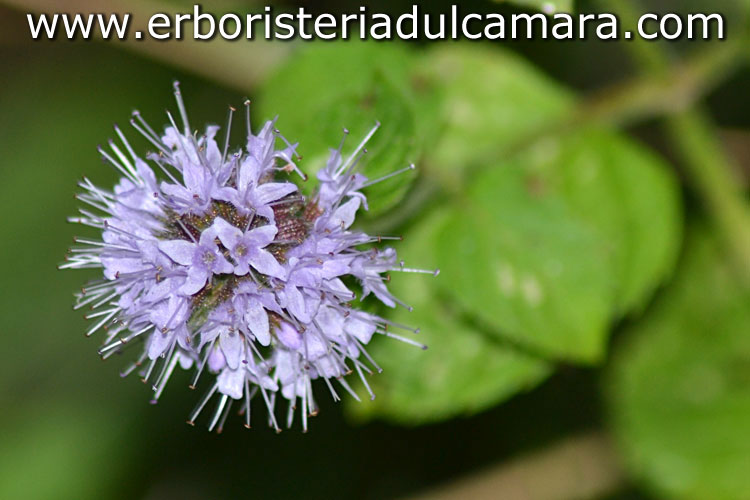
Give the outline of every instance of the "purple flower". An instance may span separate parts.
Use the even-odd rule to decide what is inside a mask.
[[[182,294],[193,295],[202,289],[212,275],[231,273],[234,269],[221,252],[215,241],[214,232],[210,228],[202,233],[197,243],[184,240],[159,241],[158,248],[176,263],[186,267],[187,279],[185,283],[179,290]]]
[[[214,222],[213,228],[224,247],[226,247],[235,263],[234,268],[235,274],[242,276],[246,275],[252,266],[259,273],[281,279],[285,277],[285,270],[276,260],[272,254],[264,249],[272,242],[277,232],[277,227],[270,224],[258,227],[245,232],[218,217]]]
[[[299,171],[294,163],[296,144],[291,144],[267,121],[256,136],[249,129],[245,148],[233,152],[216,144],[217,126],[211,126],[199,137],[189,125],[179,88],[174,86],[182,127],[169,115],[170,124],[160,136],[136,112],[131,123],[158,151],[139,158],[118,128],[123,149],[110,140],[110,150],[99,151],[123,176],[111,192],[83,179],[78,199],[85,205],[72,220],[100,231],[101,238],[79,238],[61,268],[102,268],[103,278],[86,285],[76,296],[76,308],[90,307],[88,318],[95,322],[86,335],[104,330],[106,338],[98,353],[105,359],[132,346],[142,345],[141,355],[122,372],[123,376],[137,370],[154,391],[152,402],[157,402],[176,367],[196,370],[190,386],[195,387],[204,373],[211,377],[210,386],[189,418],[192,424],[212,398],[219,397],[208,428],[221,430],[233,404],[239,405],[249,427],[252,401],[260,399],[268,409],[270,425],[279,430],[274,405],[286,399],[288,406],[286,426],[290,426],[298,409],[305,430],[308,416],[317,412],[312,382],[321,378],[334,399],[340,399],[334,383],[358,399],[347,378],[355,372],[372,398],[366,375],[379,370],[365,350],[376,333],[419,346],[417,342],[393,333],[394,328],[416,331],[355,307],[357,295],[346,283],[360,282],[361,299],[371,294],[388,306],[405,305],[387,290],[387,273],[398,271],[426,271],[405,268],[392,249],[367,248],[382,239],[353,229],[358,211],[368,205],[362,189],[389,176],[370,182],[359,170],[366,144],[379,125],[375,126],[348,157],[342,154],[343,140],[318,175],[318,190],[308,199],[287,176]]]

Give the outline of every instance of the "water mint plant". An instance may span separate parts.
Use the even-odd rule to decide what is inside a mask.
[[[75,309],[89,308],[86,318],[95,321],[85,334],[103,331],[105,339],[98,352],[104,359],[137,345],[141,354],[121,372],[124,377],[136,371],[154,390],[152,401],[157,403],[176,367],[195,370],[189,387],[196,388],[202,376],[210,378],[207,389],[187,421],[193,424],[212,398],[216,400],[208,428],[221,430],[231,409],[236,406],[250,428],[252,402],[259,398],[267,409],[269,425],[280,430],[275,410],[277,400],[287,400],[286,425],[291,427],[297,409],[305,431],[308,417],[317,413],[312,381],[322,379],[335,400],[340,389],[358,398],[347,377],[355,374],[371,398],[375,398],[366,376],[381,369],[365,350],[376,333],[424,348],[422,344],[391,330],[419,331],[360,308],[357,303],[371,294],[387,307],[410,307],[387,291],[391,271],[438,273],[405,267],[392,248],[379,247],[389,237],[373,236],[351,228],[359,211],[367,208],[366,187],[415,167],[411,165],[372,181],[361,172],[367,143],[380,125],[376,124],[347,156],[343,154],[348,130],[317,175],[317,188],[306,197],[292,179],[305,181],[307,177],[298,167],[297,144],[290,143],[269,120],[254,134],[250,118],[250,102],[245,102],[246,143],[242,148],[230,149],[229,141],[234,109],[230,108],[223,142],[217,142],[218,126],[208,126],[201,134],[191,129],[178,83],[174,86],[181,127],[168,112],[169,124],[160,135],[135,111],[130,124],[156,149],[142,158],[133,149],[120,128],[114,127],[121,144],[109,141],[109,149],[99,148],[100,155],[123,176],[111,192],[85,178],[80,182],[82,209],[68,220],[95,228],[101,238],[77,238],[61,268],[102,268],[103,277],[84,286],[76,296]]]

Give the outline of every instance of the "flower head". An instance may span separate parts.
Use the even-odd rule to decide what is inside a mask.
[[[218,126],[208,126],[203,134],[191,131],[179,88],[175,83],[175,94],[183,126],[180,130],[169,113],[170,124],[160,136],[135,112],[131,123],[158,151],[139,158],[119,129],[115,129],[126,152],[110,140],[110,151],[99,148],[103,158],[124,176],[111,192],[83,179],[79,198],[86,206],[71,220],[100,230],[101,240],[79,238],[61,268],[102,268],[103,278],[86,285],[77,296],[76,308],[89,307],[95,323],[86,334],[104,330],[106,338],[99,352],[104,359],[140,342],[142,354],[122,372],[123,377],[136,370],[154,388],[153,402],[157,402],[175,368],[194,369],[193,389],[205,372],[212,377],[209,388],[189,418],[192,424],[212,397],[220,398],[208,427],[221,429],[233,403],[240,405],[249,428],[252,402],[258,394],[267,408],[272,427],[280,429],[275,415],[276,393],[288,401],[287,426],[291,426],[296,407],[301,409],[302,427],[307,430],[307,416],[317,413],[312,381],[321,378],[335,399],[339,399],[333,381],[357,398],[346,377],[355,372],[373,398],[365,375],[379,369],[365,349],[376,333],[424,347],[410,339],[391,333],[392,327],[407,328],[353,306],[355,297],[371,294],[387,306],[406,305],[387,291],[387,273],[394,271],[434,272],[405,268],[391,248],[367,247],[382,240],[351,228],[359,210],[368,206],[362,189],[373,183],[357,170],[367,142],[380,124],[376,125],[345,160],[342,156],[343,140],[318,175],[319,185],[313,196],[305,198],[288,178],[293,172],[306,179],[295,164],[296,148],[276,130],[272,121],[266,122],[256,136],[250,127],[249,102],[246,102],[248,133],[246,148],[230,152],[227,139],[221,149],[216,141]]]

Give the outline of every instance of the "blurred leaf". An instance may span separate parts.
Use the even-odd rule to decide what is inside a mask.
[[[610,412],[616,434],[632,472],[665,496],[694,499],[750,499],[750,329],[750,290],[743,289],[715,238],[703,226],[691,229],[686,253],[676,280],[648,316],[630,329],[626,342],[618,352],[610,374]]]
[[[549,14],[560,12],[567,12],[569,13],[573,11],[573,0],[494,0],[500,3],[507,1],[509,3],[519,6],[534,9]]]
[[[411,53],[397,45],[351,41],[344,43],[315,44],[304,47],[275,73],[262,87],[258,101],[262,115],[268,117],[279,116],[278,127],[291,142],[300,142],[301,168],[308,173],[313,173],[326,163],[331,148],[336,148],[341,141],[343,127],[351,132],[343,152],[352,151],[369,130],[379,121],[383,124],[367,145],[368,153],[362,161],[361,171],[370,179],[376,179],[419,160],[422,140],[412,101],[407,73],[412,62]],[[376,214],[393,207],[402,199],[415,177],[415,173],[411,171],[368,188],[367,193],[371,214]],[[312,179],[306,186],[309,193],[316,184]]]
[[[368,378],[377,396],[374,401],[351,402],[349,409],[361,416],[375,415],[410,424],[441,420],[458,415],[466,415],[480,411],[540,382],[551,372],[546,362],[519,352],[463,321],[435,295],[435,280],[442,280],[443,276],[416,275],[405,274],[393,276],[391,287],[394,293],[414,307],[412,314],[403,308],[398,308],[386,316],[393,321],[421,327],[419,335],[404,334],[430,346],[426,352],[392,339],[376,339],[368,351],[385,371]],[[409,232],[404,243],[398,247],[399,256],[411,265],[422,267],[432,266],[436,262],[430,236],[447,216],[442,212],[431,216]]]
[[[430,52],[418,71],[419,81],[436,84],[441,88],[440,120],[445,127],[439,141],[427,151],[427,164],[450,182],[461,177],[466,167],[482,164],[489,153],[496,158],[498,153],[515,144],[533,132],[553,123],[570,110],[573,99],[569,92],[543,74],[519,56],[509,51],[469,44],[442,44]]]
[[[658,159],[634,143],[607,131],[584,130],[555,139],[545,139],[490,170],[477,174],[458,212],[445,224],[436,243],[446,279],[439,281],[465,310],[497,329],[498,333],[552,356],[578,361],[595,362],[603,356],[611,317],[642,303],[672,267],[679,244],[679,207],[676,184]]]
[[[49,401],[39,402],[31,409],[25,408],[33,418],[27,418],[4,424],[13,428],[13,432],[7,433],[0,448],[0,498],[11,499],[73,499],[77,500],[120,497],[123,488],[117,484],[127,478],[133,448],[123,445],[125,435],[131,431],[130,416],[124,416],[113,411],[107,413],[86,411],[80,408],[71,408],[69,404],[57,400],[51,412]]]
[[[623,314],[644,304],[653,290],[673,268],[679,251],[681,230],[681,215],[678,183],[663,160],[646,149],[616,133],[600,129],[586,129],[567,135],[561,140],[532,149],[522,159],[530,187],[542,196],[561,196],[579,217],[594,227],[612,260],[617,299],[616,314]]]
[[[597,361],[603,353],[607,327],[613,299],[610,265],[605,246],[593,229],[574,214],[561,196],[537,194],[532,179],[524,169],[525,159],[518,157],[479,175],[461,205],[444,224],[436,240],[443,275],[439,283],[461,307],[481,320],[499,329],[506,336],[541,350],[548,355],[583,361]]]

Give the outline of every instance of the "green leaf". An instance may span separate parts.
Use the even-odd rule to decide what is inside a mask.
[[[464,310],[489,325],[503,338],[508,337],[548,356],[575,361],[597,362],[604,353],[611,318],[643,303],[672,267],[679,243],[679,204],[676,184],[660,160],[636,144],[608,131],[584,130],[561,137],[545,139],[493,168],[476,175],[459,211],[444,225],[436,242],[446,278],[440,282]]]
[[[577,216],[593,226],[612,261],[616,291],[615,314],[622,314],[642,306],[656,287],[672,271],[678,255],[681,232],[681,210],[678,184],[665,162],[646,149],[616,133],[600,129],[585,129],[568,135],[558,141],[550,141],[530,151],[524,158],[524,167],[532,187],[542,195],[561,196]]]
[[[537,194],[532,180],[524,170],[525,162],[518,157],[478,176],[462,205],[444,224],[436,240],[443,275],[440,284],[463,309],[497,329],[498,333],[539,350],[545,355],[583,361],[597,361],[603,354],[608,321],[613,300],[610,265],[605,247],[594,230],[574,215],[561,197]]]
[[[367,145],[368,153],[362,162],[362,171],[369,179],[375,179],[418,161],[422,142],[415,115],[407,75],[411,62],[411,53],[397,45],[387,45],[364,42],[346,42],[307,46],[289,60],[262,87],[258,101],[263,117],[279,116],[278,127],[291,142],[300,142],[299,152],[304,158],[299,166],[309,174],[314,174],[327,160],[330,148],[338,147],[343,135],[343,127],[351,132],[343,152],[352,151],[369,130],[379,121],[383,124]],[[416,176],[415,172],[410,171],[366,189],[371,214],[375,215],[395,206],[403,197]],[[306,187],[308,194],[314,187],[315,181],[311,180]]]
[[[646,317],[627,331],[625,344],[618,350],[609,377],[610,412],[616,436],[632,472],[656,490],[660,496],[691,499],[750,499],[750,328],[750,290],[742,287],[715,237],[703,226],[693,227],[688,239],[687,249],[676,280]]]
[[[521,7],[533,9],[549,14],[553,14],[559,12],[567,12],[569,13],[573,11],[573,0],[507,0],[510,3]],[[498,2],[505,2],[506,0],[494,0]]]
[[[514,145],[536,131],[554,123],[570,111],[573,100],[569,92],[543,74],[519,56],[509,51],[475,45],[443,44],[432,50],[417,70],[417,82],[439,86],[441,99],[439,120],[445,124],[442,136],[427,152],[427,163],[432,170],[450,183],[460,179],[466,168],[477,164],[483,165],[488,155],[498,158],[498,153]]]
[[[418,335],[404,334],[430,346],[425,351],[392,339],[376,339],[368,351],[385,371],[368,378],[377,396],[374,401],[352,402],[348,408],[359,416],[379,416],[404,423],[413,424],[440,420],[459,415],[472,414],[498,403],[518,392],[532,387],[548,376],[551,369],[547,363],[537,358],[519,352],[459,318],[451,308],[436,296],[435,280],[445,279],[442,274],[435,278],[428,275],[394,274],[390,287],[394,293],[414,307],[413,313],[401,307],[386,315],[390,320],[422,328]],[[408,233],[404,243],[398,247],[399,257],[404,258],[410,266],[431,267],[436,261],[431,243],[431,235],[446,217],[445,211],[429,217]]]

